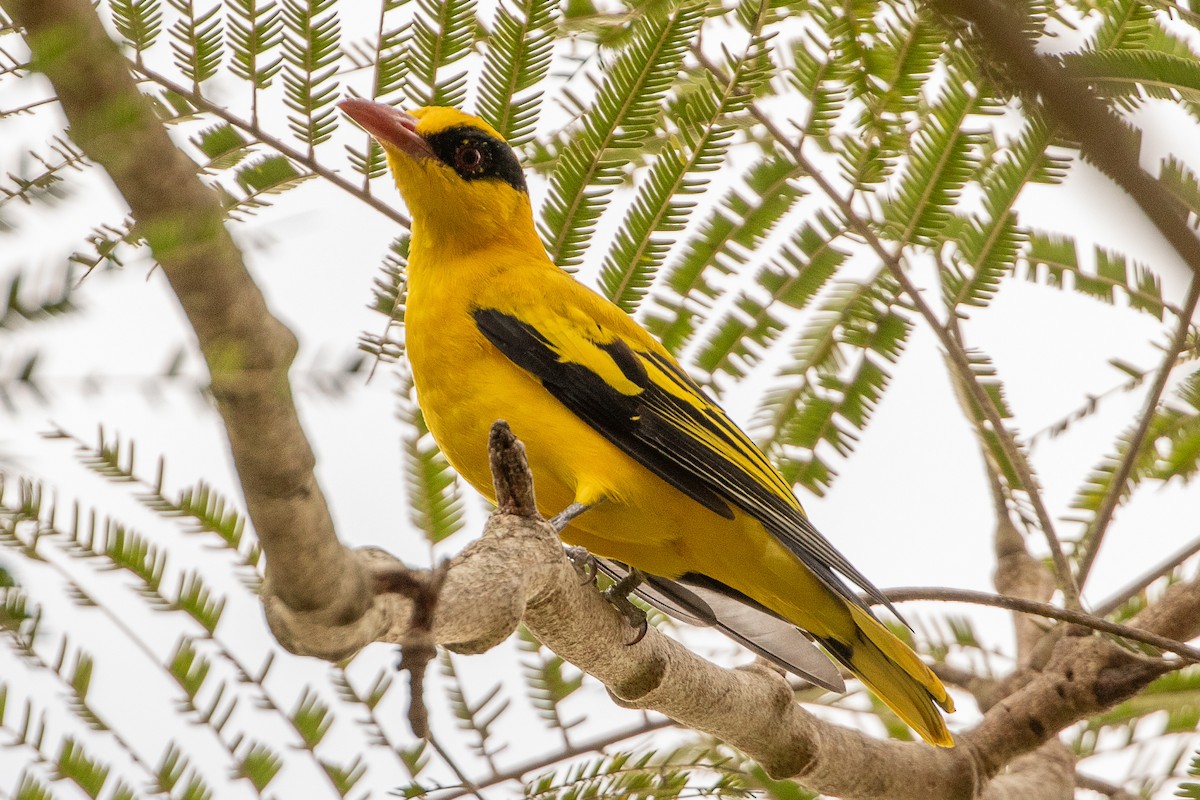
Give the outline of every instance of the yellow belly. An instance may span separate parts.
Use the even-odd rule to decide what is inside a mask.
[[[816,634],[850,623],[843,606],[796,557],[752,518],[736,510],[732,520],[716,514],[650,472],[569,411],[536,380],[493,347],[478,330],[469,311],[472,285],[454,281],[428,282],[410,289],[406,327],[407,350],[419,401],[431,433],[456,471],[481,494],[495,501],[487,451],[490,428],[496,420],[505,419],[524,444],[534,478],[538,510],[548,518],[576,501],[593,507],[562,531],[564,541],[670,579],[689,572],[706,575],[738,590]]]

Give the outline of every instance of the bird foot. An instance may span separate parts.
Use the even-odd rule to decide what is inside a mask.
[[[615,583],[603,592],[604,596],[637,632],[635,638],[626,645],[635,645],[643,639],[648,630],[648,622],[645,612],[632,603],[629,596],[645,579],[644,573],[635,568],[630,568],[629,573],[623,578]]]
[[[568,546],[564,548],[566,556],[576,570],[583,578],[581,584],[594,583],[598,573],[598,566],[596,558],[585,547]]]

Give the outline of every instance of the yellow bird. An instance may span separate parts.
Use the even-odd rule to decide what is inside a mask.
[[[561,530],[564,541],[655,576],[645,591],[658,605],[712,622],[765,656],[826,687],[842,688],[837,670],[795,628],[804,630],[930,743],[950,747],[954,743],[936,706],[954,710],[945,687],[913,651],[879,622],[846,580],[880,603],[887,600],[811,524],[788,484],[762,453],[654,338],[618,307],[586,288],[550,261],[538,236],[523,171],[512,149],[488,123],[452,108],[430,107],[407,113],[383,104],[351,98],[340,107],[379,142],[412,218],[405,325],[406,346],[419,401],[430,431],[453,467],[478,491],[494,500],[486,447],[491,423],[504,418],[525,445],[543,514],[584,510]]]

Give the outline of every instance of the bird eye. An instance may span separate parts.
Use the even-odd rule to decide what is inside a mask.
[[[455,155],[456,167],[460,172],[468,174],[477,174],[483,171],[485,160],[485,155],[479,146],[469,143],[464,143],[458,147]]]

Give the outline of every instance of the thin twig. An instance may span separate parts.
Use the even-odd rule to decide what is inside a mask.
[[[167,77],[147,67],[130,62],[130,67],[151,81],[181,96],[205,112],[209,113],[242,130],[263,144],[303,166],[405,228],[411,228],[411,221],[408,217],[370,193],[365,191],[318,162],[315,158],[292,147],[282,140],[262,130],[255,122],[242,119],[204,97],[172,81]]]
[[[1106,616],[1115,611],[1154,582],[1166,575],[1188,559],[1200,552],[1200,538],[1197,538],[1149,570],[1142,576],[1116,592],[1108,599],[1093,609],[1093,613],[1098,616]]]
[[[1077,610],[1067,609],[1036,601],[996,594],[963,589],[916,587],[884,589],[883,595],[893,602],[928,601],[959,602],[1001,608],[1012,611],[1056,619],[1152,646],[1175,654],[1185,661],[1191,663],[1200,663],[1200,651],[1176,641],[1150,632],[1106,620]]]
[[[889,250],[870,227],[823,176],[821,172],[757,104],[752,102],[750,106],[751,113],[790,154],[795,161],[838,208],[850,227],[862,237],[896,279],[919,313],[935,333],[974,400],[983,411],[1001,448],[1012,465],[1030,499],[1055,563],[1058,582],[1069,606],[1079,607],[1079,591],[1030,467],[991,398],[977,382],[968,357],[920,294],[905,272],[900,257]],[[694,47],[692,53],[719,81],[724,79],[722,68]]]
[[[1114,800],[1137,800],[1137,796],[1127,791],[1118,785],[1076,771],[1075,779],[1076,787],[1085,789],[1105,795]]]
[[[1179,355],[1186,346],[1187,338],[1200,297],[1200,276],[1192,276],[1188,294],[1176,331],[1167,347],[1161,364],[1149,389],[1134,432],[1090,526],[1083,539],[1084,544],[1078,567],[1078,579],[1081,586],[1086,581],[1115,512],[1125,493],[1125,488],[1140,453],[1145,445],[1149,430]]]
[[[434,735],[430,733],[427,738],[433,748],[459,779],[461,786],[461,791],[455,797],[467,794],[474,796],[478,800],[485,800],[478,787],[457,764],[448,752],[442,746]]]

